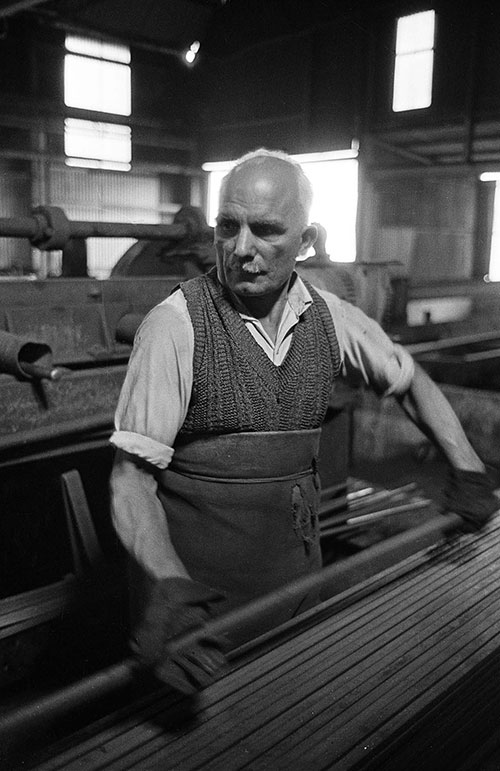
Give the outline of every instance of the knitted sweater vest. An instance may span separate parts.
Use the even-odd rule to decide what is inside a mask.
[[[226,291],[217,279],[216,270],[212,269],[209,273],[181,283],[194,331],[193,388],[188,413],[179,433],[184,436],[194,434],[214,434],[256,431],[278,431],[301,430],[319,427],[324,419],[333,383],[340,369],[340,352],[334,326],[328,307],[311,285],[305,282],[314,303],[303,313],[294,329],[292,343],[283,363],[279,366],[274,365],[250,334],[240,316],[229,301]]]

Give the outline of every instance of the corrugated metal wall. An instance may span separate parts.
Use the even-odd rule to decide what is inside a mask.
[[[26,204],[31,198],[31,179],[29,170],[20,168],[8,161],[0,161],[0,217],[24,216],[30,212]],[[31,249],[28,241],[23,239],[0,238],[0,274],[23,274],[31,268]]]
[[[189,189],[180,193],[175,182],[166,175],[156,174],[123,173],[100,170],[71,168],[59,163],[47,163],[32,172],[29,162],[0,161],[0,217],[28,216],[35,205],[51,205],[61,207],[70,220],[145,223],[171,222],[175,211],[189,201]],[[56,276],[61,273],[62,251],[43,252],[31,247],[27,239],[0,238],[0,275],[20,275],[35,271],[39,277]],[[99,279],[108,277],[113,266],[135,239],[96,238],[87,240],[88,274]],[[187,199],[175,201],[180,197]]]
[[[160,207],[160,175],[155,176],[70,168],[52,165],[48,173],[47,195],[49,200],[45,202],[63,208],[69,219],[91,221],[129,222],[134,223],[156,223],[165,221]],[[97,278],[106,278],[119,258],[134,241],[133,239],[101,239],[87,240],[88,268],[89,274]],[[52,255],[50,273],[57,272],[58,267]]]

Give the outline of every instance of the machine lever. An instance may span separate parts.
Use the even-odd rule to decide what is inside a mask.
[[[20,367],[26,376],[35,379],[40,380],[44,379],[52,381],[58,381],[64,376],[65,372],[63,368],[47,366],[34,362],[24,362],[20,362]]]

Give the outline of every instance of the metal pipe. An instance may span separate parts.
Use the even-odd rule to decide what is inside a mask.
[[[168,239],[181,240],[191,231],[183,224],[151,224],[73,221],[69,221],[69,234],[70,238],[109,237],[122,237],[153,240],[161,240]],[[40,233],[40,223],[37,218],[28,216],[7,218],[0,218],[0,237],[22,237],[30,239],[37,238]]]
[[[42,341],[21,337],[12,333],[0,330],[0,373],[9,373],[24,379],[42,379],[57,380],[62,376],[63,371],[53,366],[52,357],[52,351],[49,345]]]

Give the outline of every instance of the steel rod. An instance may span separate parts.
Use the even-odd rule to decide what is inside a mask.
[[[191,230],[183,224],[156,224],[124,223],[81,221],[68,221],[69,227],[69,236],[73,238],[107,237],[123,237],[140,239],[157,240],[171,239],[180,240],[189,234]],[[37,237],[40,231],[40,223],[35,217],[27,216],[0,218],[0,237],[22,237],[30,239]]]
[[[429,506],[431,500],[423,499],[422,500],[414,501],[384,509],[378,510],[352,517],[347,518],[344,522],[337,525],[331,525],[321,529],[321,535],[322,537],[352,532],[357,529],[365,528],[372,523],[391,516],[421,509]]]
[[[325,501],[320,504],[320,516],[325,517],[326,514],[333,513],[332,517],[323,519],[323,524],[330,521],[335,522],[346,519],[353,511],[366,508],[375,504],[392,499],[400,498],[407,494],[416,490],[416,483],[409,483],[400,487],[386,490],[374,490],[374,488],[367,488],[347,494],[347,507],[344,501]],[[333,514],[340,509],[343,514]]]

